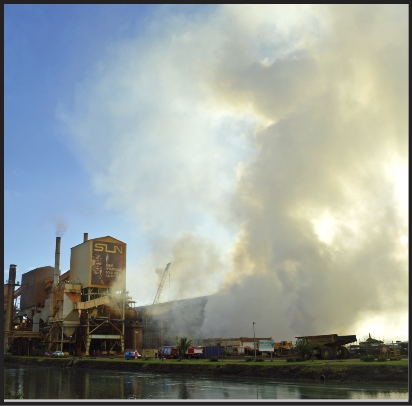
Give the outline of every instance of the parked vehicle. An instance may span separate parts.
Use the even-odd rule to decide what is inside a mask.
[[[65,354],[61,351],[56,351],[51,355],[54,357],[65,357]]]
[[[43,355],[48,356],[52,356],[53,354],[51,352],[47,352]]]
[[[163,346],[158,349],[158,358],[166,358],[164,359],[178,358],[179,356],[179,351],[177,347],[173,346]]]
[[[186,358],[189,359],[194,358],[199,359],[204,353],[204,348],[200,346],[192,346],[188,348],[188,349],[185,353]]]
[[[138,352],[137,350],[133,351],[129,350],[125,352],[124,357],[128,360],[141,358],[141,356]]]
[[[356,335],[340,336],[336,334],[331,334],[327,335],[307,336],[296,337],[297,341],[302,340],[315,344],[313,351],[318,359],[329,360],[338,358],[343,359],[349,358],[350,353],[348,349],[344,345],[357,341]],[[305,359],[311,359],[311,354],[305,355]]]

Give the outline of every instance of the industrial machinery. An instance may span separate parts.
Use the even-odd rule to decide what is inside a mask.
[[[275,342],[274,345],[274,355],[277,356],[290,356],[291,354],[291,350],[293,346],[293,342],[291,341],[281,341],[279,342]]]
[[[126,274],[126,244],[109,236],[92,239],[88,239],[88,233],[84,233],[83,243],[71,248],[70,270],[62,274],[60,270],[60,252],[61,236],[56,236],[55,266],[46,266],[34,269],[22,275],[22,282],[18,289],[13,289],[20,283],[15,283],[16,265],[10,265],[9,280],[5,290],[5,310],[4,349],[14,354],[35,355],[42,355],[46,352],[60,351],[72,355],[109,354],[115,351],[124,352],[125,340],[140,350],[142,346],[142,326],[137,322],[136,311],[129,307],[130,299],[125,288]],[[16,309],[12,301],[20,295],[20,310]]]
[[[159,302],[163,287],[165,282],[169,267],[171,263],[168,263],[164,271],[161,281],[157,290],[157,291],[153,304],[157,304]]]
[[[356,335],[340,336],[336,334],[330,334],[328,335],[306,336],[296,337],[297,343],[301,340],[308,342],[314,345],[313,350],[314,354],[318,359],[329,360],[338,358],[341,359],[345,359],[349,357],[349,351],[344,345],[357,341]],[[307,354],[304,359],[311,359],[311,354]]]
[[[401,360],[401,349],[396,345],[389,345],[386,352],[387,352],[387,357],[391,360]]]

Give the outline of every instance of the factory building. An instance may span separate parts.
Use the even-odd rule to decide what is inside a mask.
[[[125,351],[125,336],[131,340],[126,344],[135,348],[142,340],[137,335],[143,336],[136,320],[136,313],[130,306],[130,300],[125,289],[126,263],[126,244],[112,237],[107,236],[89,240],[86,232],[82,243],[71,249],[70,270],[62,274],[60,270],[60,237],[56,237],[55,266],[47,266],[35,269],[22,275],[22,284],[15,283],[16,265],[10,265],[9,279],[4,289],[5,295],[5,348],[20,353],[53,351],[58,350],[79,355],[90,355],[91,351]],[[20,306],[18,310],[12,300],[20,295]]]
[[[209,297],[203,297],[136,307],[132,307],[135,303],[126,290],[126,243],[109,236],[89,239],[88,234],[84,232],[83,241],[71,249],[70,262],[70,270],[62,273],[60,269],[60,250],[61,238],[56,236],[55,257],[55,266],[46,266],[34,269],[23,274],[21,284],[15,281],[16,265],[10,265],[9,279],[4,287],[5,332],[4,349],[16,354],[42,355],[46,352],[62,351],[72,355],[82,355],[87,356],[123,353],[126,349],[155,351],[162,345],[174,345],[176,336],[197,337],[204,318],[204,309]],[[15,305],[20,297],[20,306]]]
[[[46,266],[34,269],[22,275],[21,284],[15,281],[17,265],[10,265],[9,278],[4,287],[4,350],[14,354],[33,355],[43,355],[47,352],[62,351],[69,355],[93,356],[121,354],[128,349],[135,350],[145,354],[155,354],[160,346],[175,345],[176,337],[188,337],[197,345],[221,345],[227,348],[249,345],[241,339],[203,339],[198,336],[205,317],[205,308],[210,296],[200,297],[163,303],[156,302],[151,305],[134,307],[135,303],[126,291],[126,243],[109,236],[89,239],[86,232],[81,243],[71,248],[70,263],[70,270],[62,273],[60,269],[60,250],[61,238],[56,236],[55,257],[55,266]],[[17,307],[17,298],[21,299]],[[156,297],[160,296],[160,288]]]

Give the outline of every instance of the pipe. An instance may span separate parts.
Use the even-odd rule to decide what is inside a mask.
[[[57,286],[59,281],[60,273],[59,266],[60,268],[60,247],[61,237],[56,237],[56,241],[55,260],[54,279],[54,285]]]
[[[7,331],[12,331],[13,312],[14,290],[16,275],[16,271],[17,265],[11,264],[9,268],[8,290],[7,291],[7,305],[6,310],[5,325],[4,330]]]
[[[88,240],[88,233],[84,233],[84,241],[83,242],[89,241]]]

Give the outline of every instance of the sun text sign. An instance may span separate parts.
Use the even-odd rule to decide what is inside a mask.
[[[263,352],[267,352],[274,351],[274,341],[272,340],[259,340],[259,351]]]
[[[112,285],[122,272],[124,272],[125,264],[125,246],[124,244],[101,241],[95,241],[93,245],[92,260],[92,285],[99,285],[103,287],[108,287]]]

